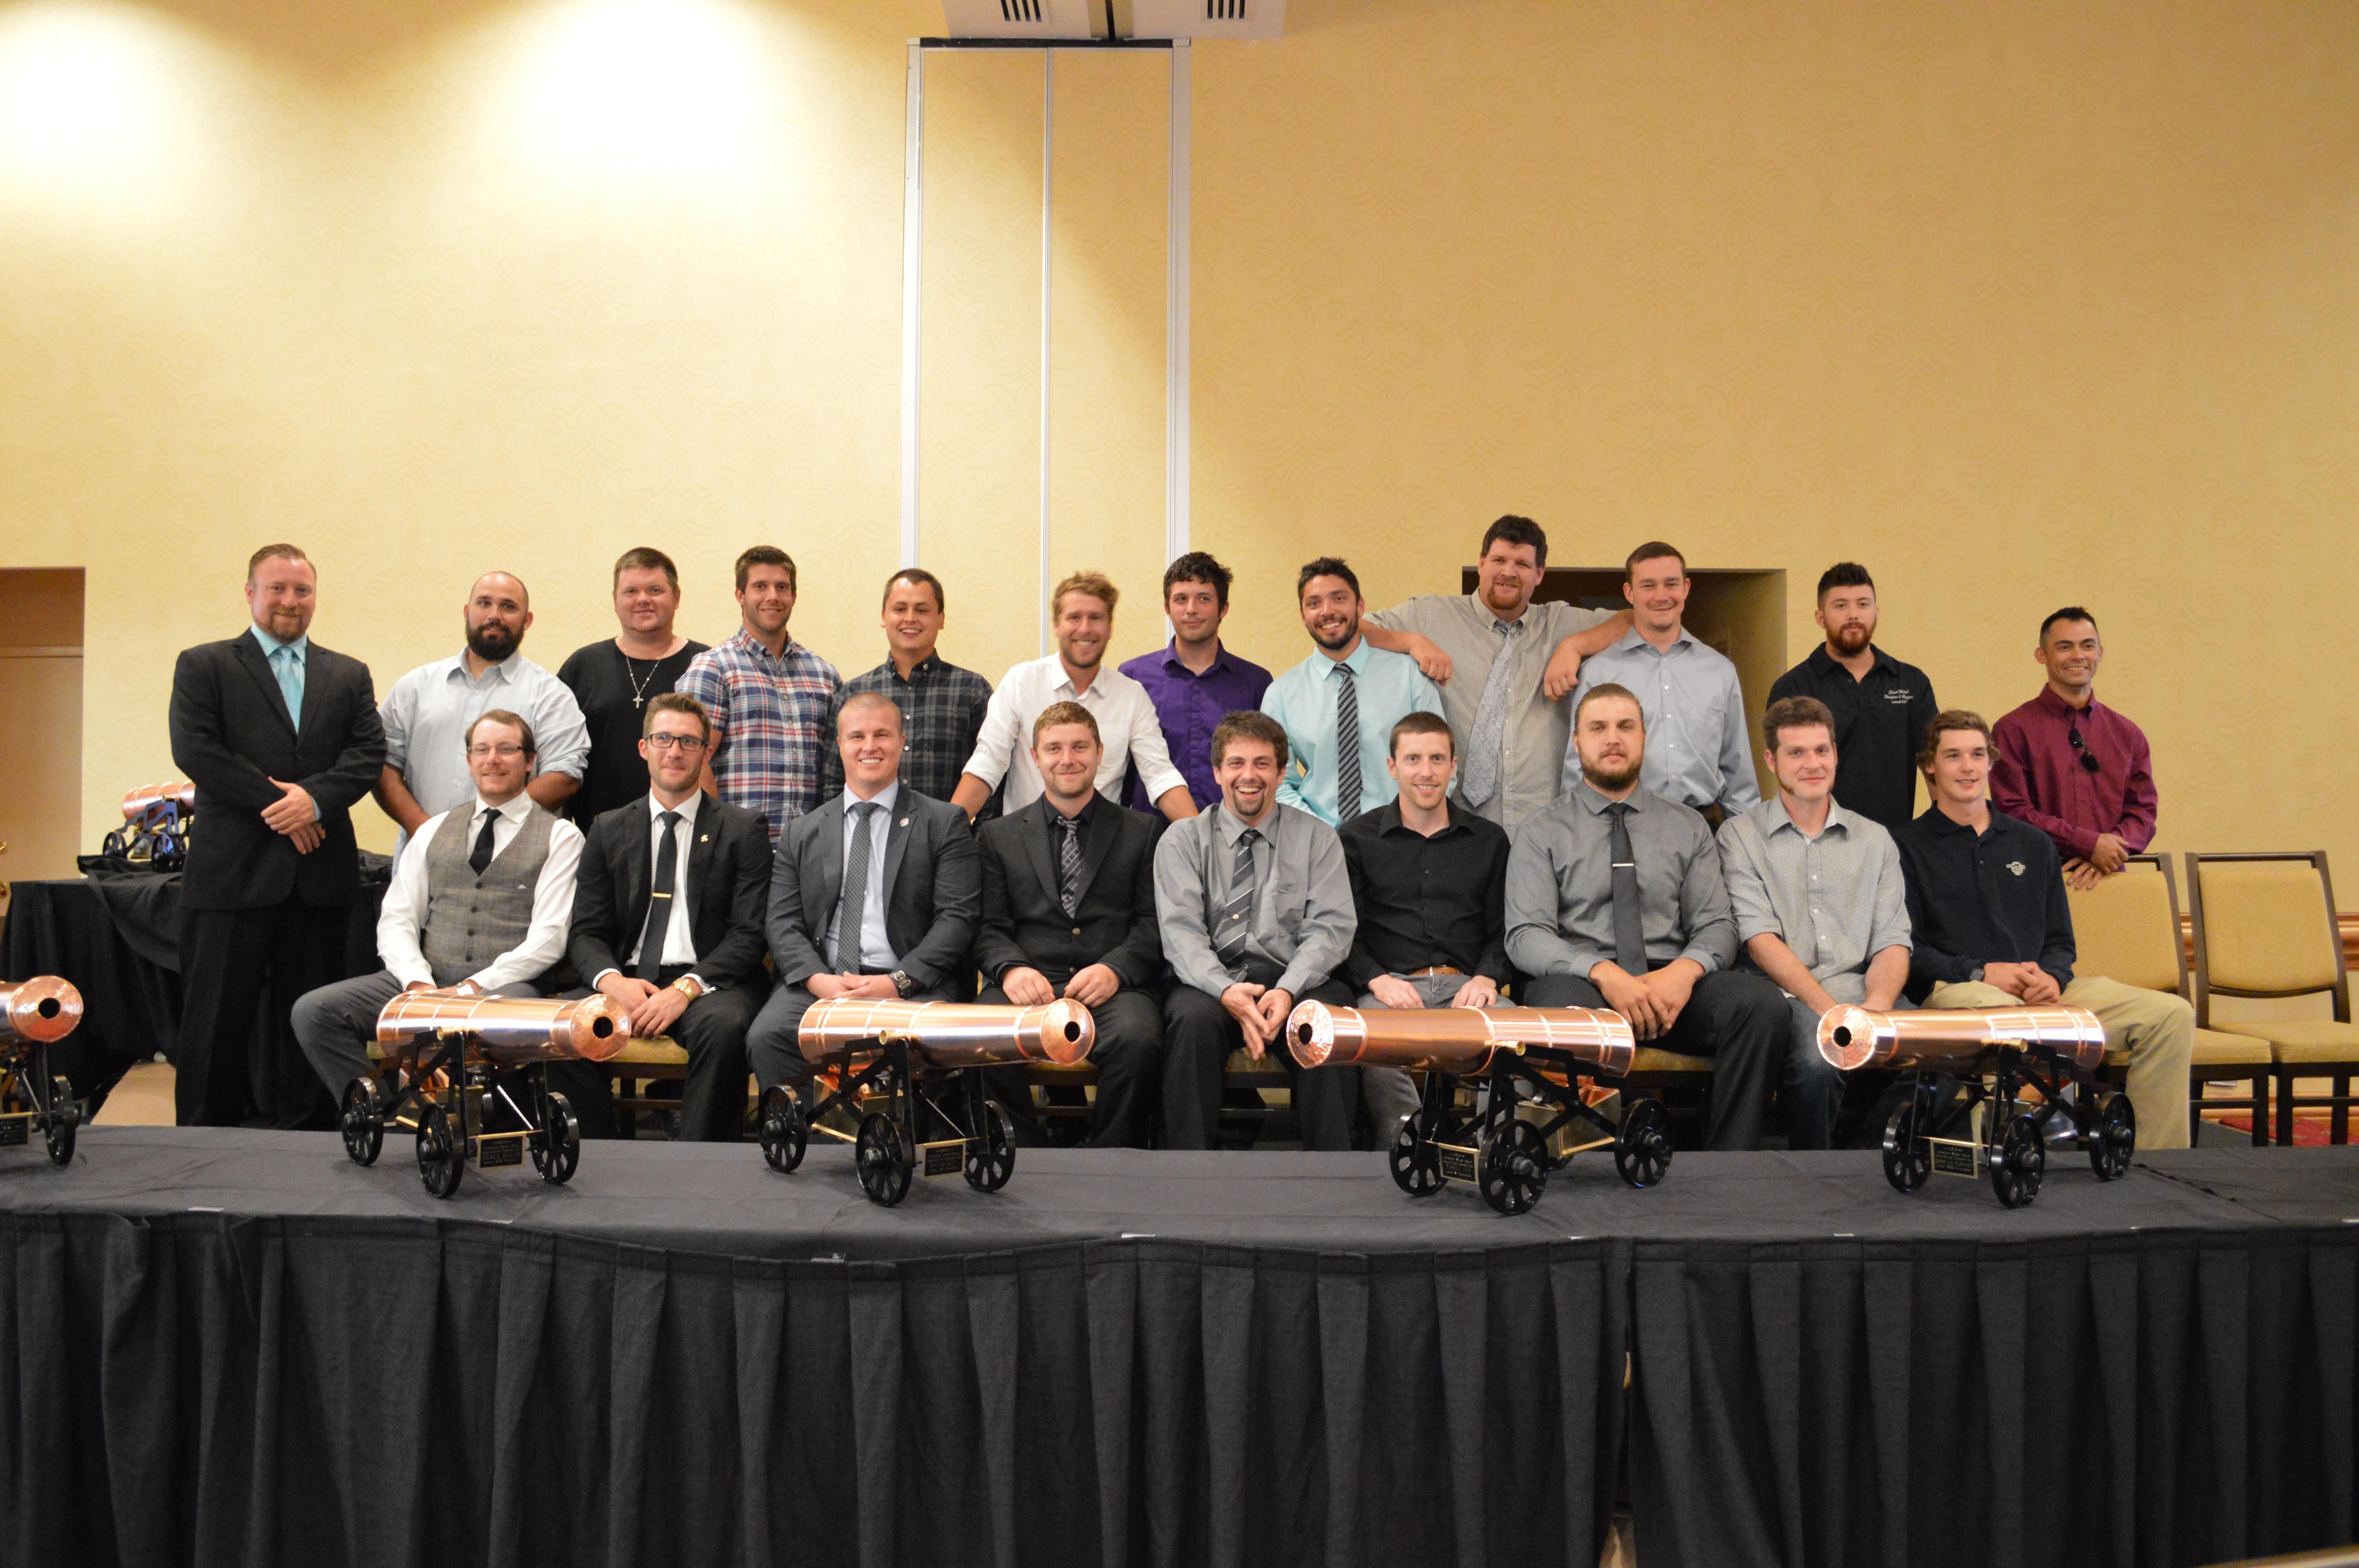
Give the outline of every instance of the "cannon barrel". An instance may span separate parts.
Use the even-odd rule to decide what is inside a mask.
[[[1299,1003],[1287,1020],[1286,1044],[1298,1063],[1307,1068],[1327,1065],[1364,1065],[1440,1071],[1462,1076],[1482,1073],[1499,1049],[1544,1048],[1561,1052],[1595,1065],[1601,1073],[1617,1077],[1628,1072],[1636,1044],[1631,1026],[1618,1012],[1582,1008],[1451,1008],[1412,1010],[1356,1009],[1308,1000]]]
[[[947,1002],[839,998],[817,1001],[803,1014],[798,1040],[805,1058],[816,1063],[871,1047],[889,1034],[904,1040],[922,1065],[943,1069],[1038,1062],[1068,1066],[1085,1060],[1095,1041],[1094,1019],[1086,1006],[1066,998],[1038,1006],[1002,1006]]]
[[[70,982],[55,976],[38,976],[11,984],[0,984],[0,1044],[21,1042],[52,1043],[72,1033],[82,1020],[85,1005],[79,990]]]
[[[122,800],[122,816],[127,822],[139,823],[167,805],[176,805],[184,814],[193,810],[195,789],[191,782],[144,785],[127,792]]]
[[[2089,1010],[2063,1005],[1880,1011],[1843,1004],[1821,1016],[1816,1040],[1822,1058],[1839,1068],[1969,1068],[1999,1046],[2045,1047],[2077,1071],[2091,1071],[2102,1063],[2106,1046],[2102,1023]]]
[[[574,1059],[602,1062],[618,1054],[629,1040],[628,1011],[603,994],[570,1000],[491,995],[463,996],[441,989],[398,994],[382,1009],[375,1032],[380,1052],[386,1061],[406,1060],[420,1053],[427,1042],[439,1037],[466,1035],[475,1055],[501,1065],[518,1065],[533,1062]]]

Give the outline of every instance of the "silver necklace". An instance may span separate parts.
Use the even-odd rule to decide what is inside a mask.
[[[647,687],[651,684],[663,661],[661,657],[652,662],[646,680],[641,680],[636,672],[635,663],[627,654],[622,654],[625,664],[626,675],[634,687],[634,710],[643,709]],[[623,653],[618,646],[618,653]]]

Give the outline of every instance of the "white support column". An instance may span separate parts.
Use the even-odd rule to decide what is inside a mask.
[[[1168,199],[1169,202],[1167,310],[1167,483],[1166,561],[1190,549],[1190,48],[1187,39],[1176,40],[1170,50]]]
[[[1050,341],[1051,319],[1051,187],[1053,166],[1054,49],[1043,51],[1044,92],[1040,247],[1039,451],[1039,585],[1040,654],[1046,656],[1054,647],[1049,592],[1053,582],[1050,552]]]
[[[900,562],[905,567],[919,566],[920,285],[922,258],[923,48],[914,39],[908,44],[905,143],[905,234],[903,257]]]

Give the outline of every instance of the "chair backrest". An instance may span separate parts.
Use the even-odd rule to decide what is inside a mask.
[[[2105,878],[2089,890],[2068,892],[2077,955],[2075,972],[2103,976],[2128,985],[2186,996],[2188,979],[2175,881],[2168,856],[2149,854],[2131,857],[2124,871]]]
[[[2335,1019],[2350,1022],[2349,989],[2324,851],[2303,853],[2187,855],[2196,952],[2195,988],[2199,1022],[2209,1027],[2209,996],[2287,997],[2332,992]]]

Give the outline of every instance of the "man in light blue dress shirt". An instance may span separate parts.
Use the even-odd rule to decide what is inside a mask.
[[[1300,614],[1317,649],[1310,658],[1276,678],[1264,696],[1260,708],[1285,728],[1292,761],[1279,786],[1278,799],[1334,827],[1396,799],[1398,788],[1386,765],[1393,725],[1412,712],[1441,713],[1440,691],[1407,654],[1384,652],[1367,643],[1360,633],[1363,604],[1357,576],[1341,558],[1322,557],[1303,567],[1297,584]]]
[[[1649,793],[1700,811],[1712,826],[1759,804],[1761,796],[1751,754],[1743,694],[1734,665],[1685,630],[1682,622],[1690,582],[1680,550],[1657,540],[1641,546],[1626,559],[1624,592],[1633,610],[1633,624],[1626,636],[1582,663],[1574,702],[1599,685],[1618,684],[1638,697],[1647,731],[1643,783]],[[1576,750],[1568,745],[1561,770],[1560,789],[1569,795],[1582,776]]]

